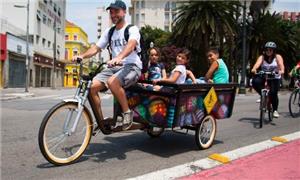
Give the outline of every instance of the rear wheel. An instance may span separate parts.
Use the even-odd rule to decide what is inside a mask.
[[[292,117],[297,118],[295,117],[300,117],[300,90],[298,89],[297,89],[293,91],[290,96],[289,101],[289,111]]]
[[[51,163],[57,165],[64,165],[69,164],[77,160],[83,153],[87,147],[90,141],[92,132],[92,120],[86,108],[84,108],[77,124],[75,132],[70,132],[73,126],[76,118],[79,112],[78,109],[78,103],[72,102],[62,102],[53,107],[45,116],[40,127],[39,132],[39,136],[38,140],[40,149],[44,157]]]
[[[264,119],[265,119],[266,105],[266,95],[264,91],[261,96],[260,107],[260,116],[259,123],[259,127],[262,128]]]
[[[164,132],[164,128],[160,127],[149,127],[151,128],[147,129],[147,133],[150,137],[154,138],[158,137]]]
[[[201,123],[197,125],[196,129],[195,138],[197,146],[201,149],[206,149],[210,147],[213,143],[214,139],[216,135],[216,119],[209,115],[202,119]]]

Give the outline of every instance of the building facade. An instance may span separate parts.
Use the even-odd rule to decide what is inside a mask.
[[[29,40],[32,45],[29,62],[29,66],[30,86],[37,87],[63,87],[63,82],[64,64],[62,61],[64,58],[64,37],[65,17],[66,1],[64,0],[57,1],[51,0],[29,0]],[[2,5],[1,14],[1,33],[5,34],[9,33],[14,36],[24,39],[26,37],[27,13],[26,9],[27,1],[1,1]],[[16,68],[20,70],[20,71],[25,68],[19,63],[14,63],[8,58],[3,65],[4,69],[2,69],[2,76],[9,74],[4,72]],[[1,79],[5,79],[4,87],[18,87],[19,85],[10,83],[10,77],[5,76]],[[21,6],[24,8],[17,8],[16,5]],[[54,58],[54,51],[56,51],[56,58]],[[25,58],[21,58],[22,61],[25,62]],[[56,59],[55,64],[53,59]],[[53,72],[55,68],[55,72]]]
[[[289,12],[285,11],[280,13],[282,17],[282,19],[287,20],[294,22],[299,22],[300,20],[300,12]]]
[[[112,26],[112,24],[109,13],[106,9],[105,7],[98,7],[97,10],[97,37],[99,40],[101,36],[104,31],[108,28]],[[110,58],[109,53],[107,49],[104,50],[103,49],[99,55],[99,59],[101,63],[102,62],[106,61]]]
[[[175,17],[176,17],[176,13],[175,9],[177,5],[176,2],[181,1],[179,0],[162,0],[158,1],[154,0],[131,0],[131,3],[132,7],[130,7],[129,12],[131,16],[132,25],[133,24],[137,25],[140,28],[149,25],[153,27],[159,28],[166,31],[172,31],[172,23]]]
[[[66,20],[65,35],[65,60],[66,66],[65,64],[64,81],[64,87],[77,87],[79,82],[78,80],[79,66],[75,63],[77,62],[72,62],[73,55],[74,56],[78,55],[84,52],[89,48],[88,37],[86,33],[78,26],[71,22],[67,21]],[[88,72],[88,67],[89,66],[85,65],[83,71],[86,75]],[[85,59],[84,62],[88,63],[90,59]]]

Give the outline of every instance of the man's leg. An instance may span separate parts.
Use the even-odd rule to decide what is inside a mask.
[[[121,85],[121,84],[118,78],[114,76],[113,76],[109,78],[107,83],[109,87],[109,88],[113,94],[117,99],[121,106],[123,112],[127,112],[129,109],[127,98],[125,92],[125,91]]]
[[[100,116],[99,118],[103,118],[103,115],[101,111],[100,110],[101,105],[101,101],[100,97],[98,93],[102,90],[106,88],[105,87],[104,83],[103,83],[99,81],[94,79],[92,83],[91,89],[90,90],[90,94],[93,100],[93,105],[98,112]]]

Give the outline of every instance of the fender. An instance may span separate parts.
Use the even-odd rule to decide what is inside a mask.
[[[78,103],[79,102],[78,99],[63,99],[64,102],[74,102]]]

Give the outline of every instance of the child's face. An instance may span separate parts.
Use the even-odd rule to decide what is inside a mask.
[[[211,51],[207,53],[207,57],[210,64],[214,61],[216,61],[219,57],[219,55]]]
[[[149,60],[150,58],[150,62],[155,63],[157,63],[159,58],[159,55],[155,49],[153,49],[150,51]]]
[[[179,53],[176,58],[176,64],[179,65],[186,65],[188,61],[187,56],[184,54],[183,53]]]

